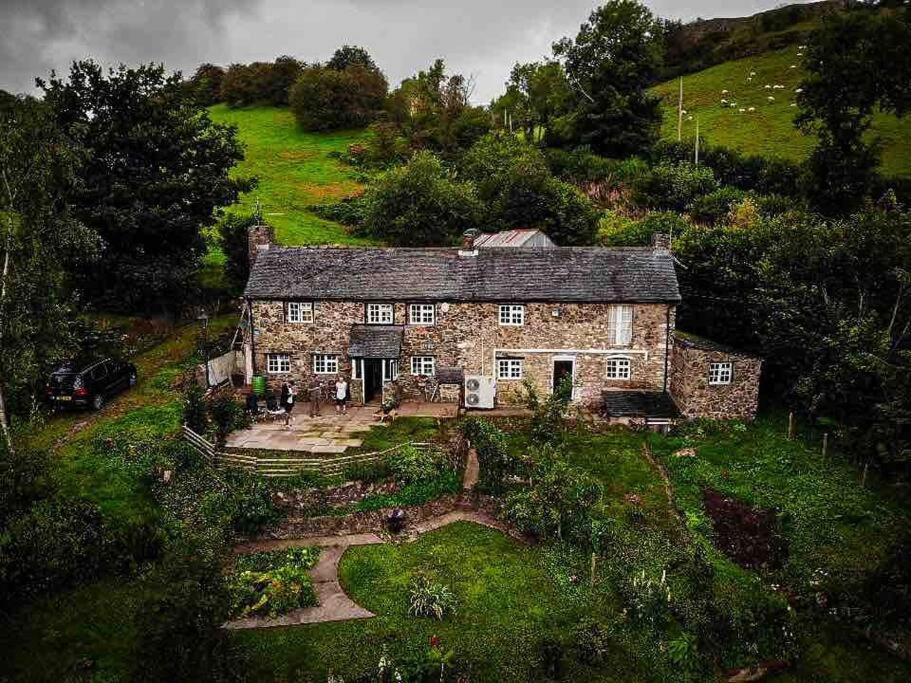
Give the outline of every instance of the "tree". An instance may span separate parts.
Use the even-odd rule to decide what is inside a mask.
[[[356,64],[340,70],[316,66],[305,68],[291,89],[290,105],[299,126],[307,131],[317,131],[366,126],[376,118],[383,105],[388,86],[385,77],[379,72]]]
[[[31,99],[25,99],[0,116],[0,426],[8,448],[12,450],[7,417],[12,410],[27,407],[30,390],[35,390],[36,380],[48,365],[65,354],[70,338],[71,314],[68,271],[91,254],[96,242],[91,233],[75,219],[64,200],[74,181],[74,169],[80,158],[79,152],[63,134],[45,106]]]
[[[571,113],[574,97],[572,89],[561,64],[555,60],[542,63],[536,62],[523,64],[517,63],[512,69],[505,94],[496,100],[491,107],[495,120],[501,124],[505,114],[522,132],[526,141],[551,145],[559,143]]]
[[[249,246],[249,227],[262,224],[262,219],[258,212],[249,215],[243,216],[233,214],[226,216],[220,223],[218,229],[218,237],[219,245],[226,258],[225,271],[228,281],[235,290],[242,291],[248,279],[250,267]]]
[[[541,150],[508,134],[499,135],[488,134],[469,149],[459,164],[462,175],[476,183],[479,198],[489,210],[483,227],[490,229],[508,229],[518,227],[539,227],[560,245],[592,245],[597,230],[598,216],[590,201],[575,187],[553,177]]]
[[[573,142],[590,146],[596,153],[608,156],[623,157],[647,152],[658,139],[661,116],[659,99],[646,89],[656,76],[661,57],[661,27],[647,8],[634,0],[611,0],[591,13],[574,39],[565,38],[554,45],[554,52],[562,61],[569,81],[576,92],[576,99]]]
[[[911,104],[911,56],[907,48],[911,41],[911,13],[907,10],[885,14],[871,10],[861,9],[827,16],[821,28],[809,37],[806,59],[808,72],[797,98],[801,111],[795,122],[803,131],[817,134],[819,141],[808,162],[807,194],[816,208],[831,215],[847,213],[859,206],[875,186],[879,156],[877,148],[866,139],[876,109],[902,116]]]
[[[458,182],[451,177],[437,157],[427,151],[417,153],[406,165],[392,169],[379,178],[368,190],[364,198],[366,205],[363,232],[394,246],[441,246],[454,244],[465,230],[478,225],[481,207],[472,184]]]
[[[326,67],[332,69],[342,71],[351,66],[360,66],[372,71],[379,71],[374,61],[367,51],[367,50],[358,46],[344,45],[337,49],[330,60],[326,63]]]
[[[291,88],[300,76],[304,68],[303,64],[292,57],[286,55],[278,57],[266,73],[263,96],[265,100],[274,106],[288,106]]]
[[[173,310],[192,295],[194,277],[206,248],[201,229],[215,222],[217,210],[235,201],[240,193],[253,187],[250,181],[230,177],[229,170],[244,156],[234,128],[213,123],[207,113],[181,85],[179,74],[166,75],[163,65],[147,65],[129,69],[123,65],[106,73],[93,61],[75,62],[66,81],[53,76],[49,82],[39,82],[46,102],[62,131],[86,152],[76,172],[78,181],[69,188],[66,199],[74,215],[101,238],[103,249],[100,261],[79,270],[77,280],[92,301],[109,309],[130,311]]]
[[[224,68],[208,63],[199,66],[192,77],[189,82],[190,87],[193,92],[202,106],[210,106],[222,101],[221,89],[225,74]]]

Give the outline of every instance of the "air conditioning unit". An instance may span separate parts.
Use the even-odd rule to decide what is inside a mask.
[[[496,383],[494,378],[489,376],[471,375],[466,375],[464,382],[464,403],[467,408],[473,408],[492,409],[494,406],[494,400],[496,392]]]

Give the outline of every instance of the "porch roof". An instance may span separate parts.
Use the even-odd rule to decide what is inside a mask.
[[[395,325],[353,325],[350,332],[348,353],[350,357],[379,359],[400,358],[404,327]]]
[[[644,391],[604,390],[602,394],[603,405],[606,416],[611,417],[627,417],[674,418],[679,416],[679,411],[668,393],[657,391]]]

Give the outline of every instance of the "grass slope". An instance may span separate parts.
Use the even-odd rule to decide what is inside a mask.
[[[275,227],[278,242],[287,245],[324,244],[355,244],[365,242],[351,236],[340,224],[320,218],[306,208],[311,205],[339,199],[358,192],[361,187],[352,174],[340,161],[329,156],[330,152],[344,152],[351,143],[363,138],[364,132],[359,130],[324,133],[309,133],[299,130],[290,111],[286,108],[260,107],[232,109],[223,104],[209,108],[212,119],[217,122],[236,126],[241,140],[244,144],[246,158],[233,171],[240,176],[256,176],[259,180],[259,186],[228,211],[249,213],[258,199],[261,204],[265,219]]]
[[[805,158],[815,145],[815,139],[799,132],[792,123],[799,109],[790,106],[804,73],[797,45],[753,57],[727,62],[684,77],[684,108],[688,114],[684,117],[682,136],[684,140],[693,140],[698,116],[700,133],[709,143],[729,147],[745,153],[779,157],[796,161]],[[911,115],[901,120],[891,115],[877,114],[874,120],[873,133],[882,142],[882,170],[887,176],[911,176]],[[662,98],[664,115],[662,135],[665,139],[676,140],[677,126],[678,79],[674,79],[656,86],[653,91]],[[738,103],[734,108],[722,107],[721,98]],[[782,89],[765,89],[766,84],[786,86]],[[739,112],[740,108],[755,107],[755,112]],[[751,83],[747,79],[751,71],[756,73]],[[770,95],[776,99],[771,102],[766,98]]]

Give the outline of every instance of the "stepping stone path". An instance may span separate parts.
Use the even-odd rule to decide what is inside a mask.
[[[278,617],[248,617],[228,622],[222,626],[227,629],[241,629],[264,628],[367,618],[376,615],[353,602],[343,591],[338,578],[338,564],[345,551],[352,546],[385,543],[384,539],[374,533],[364,533],[338,536],[327,536],[256,542],[237,547],[234,552],[241,554],[304,546],[319,546],[323,548],[316,566],[310,572],[319,604],[314,607],[301,608]],[[402,535],[403,540],[411,542],[423,534],[459,521],[468,521],[509,533],[508,529],[498,520],[486,513],[471,509],[459,509],[415,524]]]

